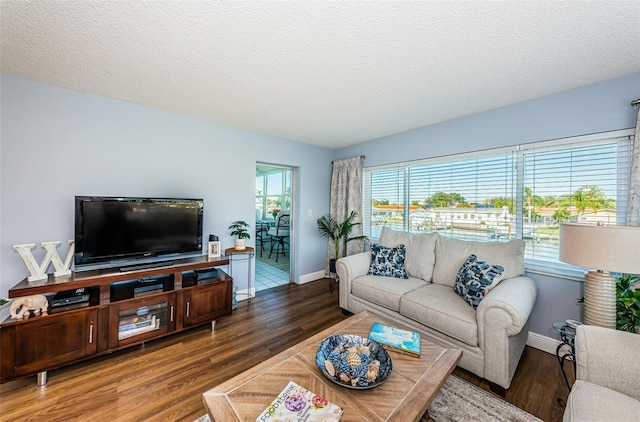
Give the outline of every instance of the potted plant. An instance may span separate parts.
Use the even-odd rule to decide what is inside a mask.
[[[236,236],[237,238],[235,241],[235,250],[244,250],[246,247],[246,239],[250,239],[250,235],[247,229],[251,226],[247,223],[243,221],[239,220],[232,223],[229,227],[231,231],[231,236]]]
[[[328,213],[321,217],[317,221],[317,228],[321,237],[326,238],[333,242],[335,250],[335,257],[329,260],[330,266],[330,272],[335,273],[335,262],[340,256],[341,245],[345,255],[346,253],[346,247],[348,242],[359,240],[365,241],[369,240],[367,236],[363,235],[350,237],[356,225],[362,224],[359,222],[354,222],[358,214],[353,210],[348,217],[343,222],[339,222],[332,216]]]
[[[626,274],[618,278],[616,284],[616,328],[620,330],[640,333],[640,279],[636,276]]]

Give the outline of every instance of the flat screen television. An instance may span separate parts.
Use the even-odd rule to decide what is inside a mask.
[[[118,267],[123,268],[132,267],[202,254],[203,199],[158,198],[105,197],[93,196],[75,196],[75,247],[74,262],[76,271]]]

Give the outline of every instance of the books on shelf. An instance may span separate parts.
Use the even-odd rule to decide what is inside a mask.
[[[416,357],[420,357],[420,333],[418,332],[392,327],[375,321],[368,338],[374,340],[388,350],[394,351],[407,354]]]
[[[136,315],[132,315],[134,316],[120,317],[119,322],[119,328],[121,328],[140,323],[146,322],[148,319],[148,315],[141,315],[143,316]]]
[[[167,314],[168,304],[166,301],[161,303],[153,304],[136,308],[128,309],[119,313],[118,339],[121,340],[150,331],[159,329],[161,325],[161,321],[166,321],[165,319]]]
[[[256,418],[256,422],[274,422],[278,421],[297,422],[337,422],[341,419],[343,412],[342,408],[311,392],[300,386],[291,380],[287,385],[265,410]]]
[[[124,325],[120,325],[118,329],[119,331],[118,335],[118,339],[121,340],[150,331],[158,329],[160,325],[160,319],[153,315],[149,318],[142,318],[135,322]]]
[[[164,312],[168,309],[168,303],[166,302],[159,303],[128,309],[120,312],[119,315],[121,321],[128,317],[133,319],[143,317],[149,314],[156,314]]]

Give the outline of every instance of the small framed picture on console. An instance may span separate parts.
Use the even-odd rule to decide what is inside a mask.
[[[221,255],[221,242],[219,241],[209,241],[208,244],[208,257],[211,258],[219,258]]]

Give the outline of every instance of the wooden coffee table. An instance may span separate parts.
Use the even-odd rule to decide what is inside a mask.
[[[204,393],[203,400],[213,422],[242,421],[253,422],[285,387],[290,380],[342,407],[345,412],[340,422],[363,421],[418,421],[427,410],[429,405],[461,358],[462,350],[448,349],[423,335],[421,339],[421,357],[417,358],[390,351],[393,367],[392,374],[386,382],[372,389],[361,390],[349,389],[336,384],[325,377],[317,366],[315,359],[318,347],[325,338],[337,334],[354,334],[367,337],[375,321],[402,328],[398,325],[369,312],[363,312],[349,318],[294,346]]]

